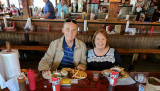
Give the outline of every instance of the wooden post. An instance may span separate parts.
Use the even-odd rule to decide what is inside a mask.
[[[28,0],[22,0],[23,12],[23,18],[26,19],[30,16],[29,13],[29,7]]]
[[[117,17],[119,9],[119,2],[110,2],[109,11],[108,20],[111,21],[109,20],[113,21],[117,21]]]
[[[10,9],[10,4],[9,0],[7,0],[7,4]]]
[[[11,45],[9,41],[6,41],[6,44],[7,52],[11,52]]]

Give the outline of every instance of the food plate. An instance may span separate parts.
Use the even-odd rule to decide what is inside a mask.
[[[129,75],[125,70],[124,72],[124,68],[120,67],[113,67],[116,68],[120,69],[119,78],[119,79],[124,78],[128,78],[129,76]],[[105,69],[107,70],[102,70],[102,72],[101,72],[103,76],[108,77],[109,77],[110,73],[110,69]],[[112,69],[112,68],[111,67],[111,69]]]
[[[72,71],[73,76],[72,74],[72,79],[85,79],[87,77],[87,73],[86,72],[74,69]]]
[[[102,70],[101,72],[103,76],[108,77],[109,77],[110,73],[110,69],[105,69],[107,70]]]
[[[85,79],[87,77],[87,73],[85,71],[81,71],[78,69],[79,70],[75,69],[67,69],[65,68],[60,71],[65,71],[63,70],[68,71],[68,77],[71,79]]]

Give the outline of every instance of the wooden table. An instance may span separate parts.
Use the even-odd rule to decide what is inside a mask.
[[[86,71],[88,76],[87,77],[87,79],[85,79],[83,80],[79,80],[78,84],[73,85],[73,84],[69,86],[61,86],[60,91],[138,91],[138,88],[139,84],[137,81],[136,83],[131,85],[115,86],[110,86],[108,81],[106,77],[100,76],[100,80],[96,82],[92,81],[92,76],[93,72],[99,72],[100,74],[100,71]],[[43,78],[36,69],[35,75],[36,77],[36,90],[34,91],[52,91],[52,88],[51,83],[47,82],[49,81],[44,79]],[[129,72],[129,73],[132,78],[139,73],[143,73],[147,75],[149,78],[149,76],[153,76],[159,78],[160,80],[160,73],[158,72],[151,73],[147,72]],[[87,84],[87,80],[88,78],[89,82],[87,85],[86,82]],[[6,88],[4,91],[8,91]],[[46,89],[45,87],[46,85]],[[28,88],[29,90],[29,87]]]

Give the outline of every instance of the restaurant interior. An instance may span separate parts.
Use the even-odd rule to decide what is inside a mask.
[[[64,11],[60,12],[62,17],[58,17],[58,13],[55,13],[55,19],[49,19],[45,18],[45,7],[46,5],[44,1],[49,1],[47,0],[0,0],[0,86],[0,91],[17,91],[17,89],[20,91],[27,91],[31,90],[38,91],[82,91],[135,91],[160,91],[158,90],[154,90],[154,88],[160,88],[160,0],[66,0],[66,6],[68,10],[68,15],[66,18],[64,15]],[[111,72],[110,76],[106,76],[105,71],[109,71],[106,69],[99,71],[91,70],[81,71],[78,69],[72,69],[72,74],[72,78],[69,78],[69,83],[70,84],[61,84],[68,81],[62,80],[60,81],[61,86],[57,85],[53,85],[52,76],[50,72],[49,76],[50,76],[49,80],[45,78],[42,71],[38,71],[38,67],[41,60],[44,56],[51,42],[62,37],[63,36],[62,29],[64,27],[64,23],[67,19],[76,20],[78,28],[77,31],[77,38],[85,43],[87,50],[94,48],[92,44],[92,39],[96,31],[100,29],[105,29],[109,37],[109,46],[116,49],[116,50],[120,55],[122,65],[119,69],[123,68],[123,70],[119,71],[119,76],[124,71],[128,76],[123,80],[116,80],[117,84],[111,84]],[[28,76],[28,79],[21,79],[21,83],[18,79],[18,88],[13,89],[14,85],[14,77],[21,73],[16,70],[18,70]],[[61,3],[61,0],[49,0],[52,4],[55,11],[58,4]],[[30,81],[29,72],[32,71],[28,69],[32,69],[34,73],[35,80],[34,84]],[[84,78],[73,77],[77,75],[84,72],[85,76]],[[156,86],[150,87],[150,84],[155,85],[148,82],[154,79]],[[13,71],[5,70],[8,69],[12,69],[6,65],[12,65],[17,67],[13,67]],[[93,73],[98,73],[98,80],[92,79],[96,75]],[[6,55],[14,53],[15,51],[17,55]],[[139,80],[143,78],[145,82]],[[12,10],[16,10],[16,13],[12,11]],[[5,74],[3,77],[3,69]],[[58,70],[58,72],[62,72],[62,70]],[[67,69],[68,74],[71,73]],[[10,59],[13,62],[9,63]],[[26,81],[28,80],[29,84]],[[111,67],[110,73],[112,69]],[[77,79],[79,80],[72,80]]]

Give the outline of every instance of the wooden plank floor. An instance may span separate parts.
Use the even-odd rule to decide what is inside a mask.
[[[139,57],[138,59],[135,63],[134,67],[134,71],[152,72],[160,72],[160,58],[156,58],[155,55],[148,55],[146,60],[141,60]],[[21,53],[24,53],[24,57],[26,58],[22,58],[21,56],[20,61],[20,63],[22,70],[23,68],[27,69],[30,68],[37,69],[38,67],[39,62],[44,55],[44,52],[40,51],[42,52],[38,51],[20,51],[21,55],[23,54]],[[131,66],[132,56],[132,55],[121,55],[122,65],[125,69],[125,70],[129,70],[127,69]],[[157,56],[160,57],[160,55]]]

